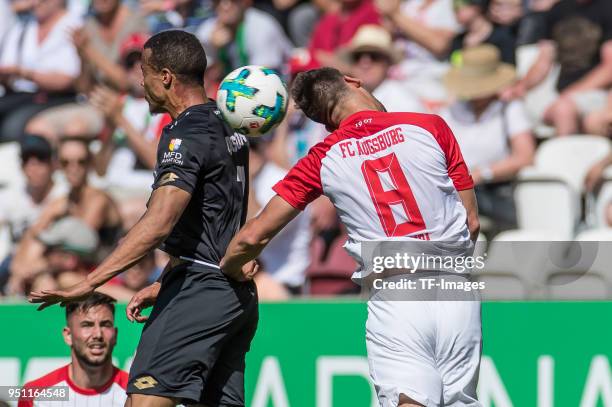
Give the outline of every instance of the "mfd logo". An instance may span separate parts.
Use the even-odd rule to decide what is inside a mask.
[[[175,138],[170,141],[169,148],[170,151],[176,151],[180,148],[182,141],[183,140],[179,138]]]

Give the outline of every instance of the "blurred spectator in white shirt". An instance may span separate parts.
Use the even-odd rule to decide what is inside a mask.
[[[423,97],[429,100],[438,101],[446,99],[446,94],[439,80],[449,67],[445,61],[452,41],[455,35],[461,31],[461,27],[454,14],[452,0],[379,0],[375,0],[376,4],[380,13],[386,17],[387,23],[404,38],[400,40],[405,52],[404,60],[401,66],[401,71],[408,83]]]
[[[499,100],[497,93],[515,79],[515,71],[512,65],[501,63],[499,49],[487,44],[467,49],[462,52],[462,66],[451,69],[445,77],[446,86],[459,100],[440,113],[445,118],[456,137],[475,183],[479,209],[480,213],[492,219],[500,230],[515,227],[516,217],[511,184],[509,183],[522,168],[532,163],[535,150],[535,144],[531,131],[532,127],[522,102],[518,100],[508,103]]]
[[[197,36],[204,45],[209,62],[219,64],[222,73],[227,73],[234,69],[246,65],[262,65],[274,69],[280,70],[292,51],[292,46],[280,25],[273,17],[251,6],[251,0],[214,0],[214,5],[216,16],[205,21],[197,31]]]
[[[121,63],[120,49],[123,43],[133,34],[147,32],[147,25],[144,17],[133,11],[120,0],[92,0],[92,14],[87,17],[82,28],[72,32],[72,40],[77,48],[83,68],[77,82],[78,90],[82,95],[88,95],[96,85],[103,84],[119,91],[127,91],[130,87],[127,72]],[[28,124],[27,131],[37,134],[41,134],[51,139],[57,139],[61,137],[95,137],[101,132],[104,124],[103,117],[97,109],[87,103],[73,104],[75,103],[48,110],[37,116]]]
[[[25,180],[25,185],[13,186],[0,190],[0,230],[7,231],[10,239],[8,247],[8,257],[3,258],[6,253],[0,254],[0,292],[4,291],[4,287],[9,278],[9,270],[12,252],[23,236],[26,230],[32,226],[38,219],[44,207],[66,192],[66,188],[53,181],[54,166],[53,151],[52,147],[46,139],[40,136],[26,135],[21,140],[20,153],[23,173]]]
[[[0,57],[0,83],[6,88],[6,93],[0,100],[0,141],[16,139],[21,136],[28,120],[37,113],[49,107],[74,101],[74,87],[75,81],[80,72],[80,61],[75,47],[70,38],[70,32],[81,24],[80,19],[67,12],[64,0],[35,0],[33,10],[34,19],[28,19],[12,27],[6,36]]]
[[[385,107],[390,112],[423,112],[423,107],[416,95],[400,81],[390,78],[390,69],[392,65],[401,61],[401,52],[394,47],[390,33],[383,27],[375,25],[365,25],[360,27],[348,46],[340,52],[340,55],[347,59],[351,67],[351,75],[361,80],[364,88],[372,93]]]
[[[309,213],[307,211],[300,214],[288,224],[286,228],[277,236],[273,239],[259,257],[263,269],[255,278],[258,288],[259,298],[265,300],[280,300],[288,298],[292,295],[300,293],[305,280],[305,272],[310,262],[309,250],[311,238]],[[251,144],[249,167],[251,191],[249,195],[249,217],[255,216],[276,194],[271,188],[278,182],[283,179],[288,171],[266,160],[259,141]]]

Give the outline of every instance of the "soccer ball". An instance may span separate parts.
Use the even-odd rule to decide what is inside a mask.
[[[217,99],[217,105],[227,123],[236,131],[248,136],[260,136],[270,131],[282,121],[285,115],[288,101],[288,94],[286,86],[276,71],[261,66],[249,65],[234,70],[225,77],[218,88]]]

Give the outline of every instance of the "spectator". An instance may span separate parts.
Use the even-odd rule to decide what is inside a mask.
[[[407,0],[403,2],[399,0],[376,0],[377,8],[381,14],[385,16],[386,23],[399,32],[403,38],[400,42],[405,50],[404,60],[401,66],[401,72],[414,91],[429,101],[438,101],[446,99],[444,88],[440,83],[441,77],[448,70],[448,65],[445,61],[453,39],[457,33],[461,31],[461,26],[457,21],[453,12],[452,0]]]
[[[54,165],[52,145],[44,138],[33,134],[22,137],[20,150],[22,169],[25,179],[25,185],[0,191],[0,224],[9,226],[13,243],[17,243],[21,238],[26,230],[35,223],[44,207],[52,201],[65,193],[66,189],[53,181]]]
[[[497,95],[500,89],[511,84],[515,77],[515,69],[510,65],[501,63],[499,50],[490,45],[481,45],[463,51],[462,66],[451,69],[445,77],[445,82],[450,92],[460,99],[441,113],[455,134],[476,185],[476,194],[480,213],[492,219],[500,230],[514,227],[516,223],[516,215],[510,181],[514,178],[520,169],[532,163],[535,149],[530,123],[523,104],[519,99],[508,103],[500,101]]]
[[[606,90],[612,83],[612,2],[605,0],[560,0],[547,14],[545,26],[546,37],[539,45],[540,50],[537,60],[522,80],[503,93],[505,98],[521,96],[544,80],[550,71],[556,59],[560,64],[560,72],[557,84],[557,94],[553,93],[543,116],[545,122],[555,127],[558,136],[574,134],[579,130],[579,118],[604,107],[606,103]]]
[[[453,60],[453,54],[463,49],[486,43],[494,45],[501,51],[502,61],[514,65],[515,63],[515,45],[516,41],[514,37],[507,28],[495,25],[485,17],[486,7],[486,1],[482,0],[456,0],[454,3],[455,14],[458,22],[465,27],[465,32],[459,34],[454,38],[451,46],[450,59]]]
[[[103,113],[106,121],[106,134],[110,135],[103,140],[102,148],[96,156],[96,170],[98,175],[105,176],[109,186],[129,190],[142,190],[149,187],[152,181],[151,171],[154,167],[156,159],[159,121],[164,119],[164,115],[152,116],[141,85],[143,79],[140,59],[146,37],[134,33],[122,47],[122,63],[128,73],[127,78],[130,83],[130,92],[123,96],[106,87],[98,87],[92,93],[90,99],[91,104]]]
[[[401,61],[401,52],[394,47],[390,33],[384,27],[373,25],[365,25],[360,27],[348,46],[341,52],[352,65],[352,75],[362,81],[362,86],[371,93],[391,112],[406,111],[421,112],[423,108],[419,100],[399,81],[390,78],[389,70],[392,65]]]
[[[69,37],[69,32],[81,23],[78,19],[66,11],[64,0],[35,0],[33,10],[34,18],[13,26],[7,34],[0,57],[0,82],[6,89],[6,94],[0,98],[0,141],[14,140],[23,134],[24,127],[31,117],[49,107],[74,101],[74,83],[80,71],[80,64],[77,52]]]
[[[151,16],[153,22],[151,30],[153,34],[166,30],[173,29],[181,29],[194,34],[196,30],[205,20],[210,17],[210,11],[207,2],[199,0],[172,0],[168,1],[162,0],[140,0],[140,10],[144,13]]]
[[[72,35],[72,40],[77,49],[82,62],[82,71],[78,81],[78,91],[87,96],[97,84],[103,84],[117,90],[128,91],[131,85],[125,68],[121,63],[120,53],[122,45],[134,34],[146,32],[147,28],[145,19],[133,12],[119,0],[92,0],[92,15],[87,18],[82,28],[74,31]],[[39,115],[28,124],[28,131],[44,135],[52,139],[57,139],[64,136],[73,137],[95,137],[102,131],[104,123],[103,117],[99,111],[88,103],[73,104],[49,110]]]
[[[313,59],[312,68],[319,64],[325,66],[334,66],[346,72],[349,68],[335,57],[335,53],[339,47],[345,45],[350,41],[361,26],[368,24],[381,24],[381,18],[372,0],[340,0],[340,10],[327,13],[322,17],[313,30],[311,41],[309,47],[311,58]]]
[[[85,300],[71,303],[66,306],[66,326],[63,330],[63,337],[66,344],[71,350],[71,362],[67,365],[60,368],[40,378],[24,384],[24,388],[45,388],[53,386],[68,386],[71,402],[76,406],[94,405],[108,407],[123,407],[126,399],[125,391],[128,383],[128,374],[114,366],[112,360],[112,354],[117,341],[117,329],[115,325],[115,312],[114,299],[101,293],[94,293]],[[34,407],[34,402],[30,399],[20,399],[17,407]]]
[[[39,136],[27,135],[21,140],[21,156],[22,168],[25,178],[25,185],[0,191],[0,228],[8,227],[12,245],[9,252],[9,256],[0,262],[0,292],[5,292],[5,287],[9,279],[9,269],[11,262],[13,250],[23,236],[26,230],[37,221],[43,208],[52,201],[65,193],[65,189],[53,181],[54,164],[52,147],[46,139]]]
[[[215,0],[214,5],[216,16],[204,22],[197,31],[197,35],[204,46],[209,60],[220,65],[222,72],[226,73],[241,66],[248,65],[261,65],[280,70],[291,52],[291,45],[277,21],[267,14],[251,7],[251,0]]]
[[[91,227],[78,218],[72,217],[64,217],[51,225],[40,233],[37,238],[44,248],[44,260],[47,268],[34,276],[30,276],[31,290],[38,291],[42,289],[62,289],[70,286],[84,277],[96,265],[96,253],[99,243],[98,235]]]
[[[121,230],[121,220],[118,209],[109,195],[104,192],[88,185],[88,179],[87,172],[92,160],[87,141],[82,139],[65,139],[60,144],[58,153],[59,161],[70,187],[68,194],[53,201],[43,210],[36,224],[27,231],[19,245],[11,264],[11,274],[17,276],[27,276],[41,272],[45,269],[46,263],[42,257],[45,248],[36,238],[39,234],[57,220],[67,216],[79,218],[98,233],[103,250],[115,244]]]
[[[305,271],[310,262],[309,253],[309,246],[311,237],[309,229],[309,212],[304,212],[290,222],[286,228],[277,236],[273,239],[260,256],[261,270],[255,278],[258,288],[259,298],[263,300],[283,300],[300,293],[305,280]],[[285,176],[287,170],[280,167],[270,161],[266,162],[262,146],[257,143],[252,143],[249,158],[249,166],[251,190],[249,194],[249,217],[255,217],[275,194],[272,187]]]

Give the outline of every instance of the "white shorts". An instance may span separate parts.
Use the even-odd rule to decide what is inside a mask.
[[[481,350],[481,313],[479,301],[392,301],[376,300],[376,296],[368,302],[368,317],[366,325],[366,340],[371,379],[374,384],[381,407],[398,407],[399,395],[403,394],[428,407],[454,406],[482,406],[477,400],[476,392]]]

